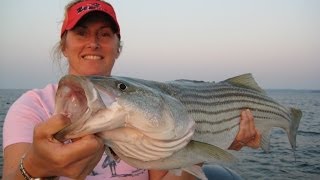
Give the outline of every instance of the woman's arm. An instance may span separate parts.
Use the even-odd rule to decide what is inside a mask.
[[[5,148],[4,151],[4,155],[3,162],[4,160],[3,173],[3,179],[5,180],[14,179],[18,180],[19,179],[24,180],[24,178],[20,172],[18,167],[19,167],[20,158],[22,157],[25,152],[29,149],[30,145],[30,143],[16,143]]]
[[[94,135],[85,136],[76,140],[71,143],[67,144],[62,143],[54,139],[53,135],[69,123],[69,119],[61,115],[55,115],[45,122],[37,125],[34,130],[34,134],[33,143],[18,143],[10,145],[4,149],[4,158],[3,179],[24,179],[20,172],[19,168],[20,160],[25,153],[25,157],[23,163],[25,170],[33,177],[67,176],[68,177],[80,179],[85,178],[89,174],[99,161],[104,151],[104,146],[102,141]]]

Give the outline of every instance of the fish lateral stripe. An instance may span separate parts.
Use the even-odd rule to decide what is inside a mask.
[[[201,134],[213,134],[211,135],[219,134],[224,132],[229,131],[233,129],[238,127],[239,123],[234,124],[233,126],[223,129],[217,131],[203,130],[196,129],[195,132]]]
[[[196,123],[199,124],[215,125],[217,125],[225,123],[236,119],[240,119],[239,115],[234,115],[236,116],[233,116],[219,120],[215,121],[212,121],[204,119],[195,119]],[[258,119],[262,119],[269,120],[273,118],[271,118],[266,116],[262,116],[256,115],[255,118]]]
[[[220,106],[224,106],[238,104],[245,108],[248,107],[248,108],[250,107],[261,106],[273,109],[276,111],[280,111],[281,112],[286,113],[285,109],[280,107],[281,106],[274,106],[273,104],[269,104],[258,101],[247,99],[235,99],[237,100],[231,99],[229,100],[227,99],[219,101],[220,100],[216,100],[213,102],[196,101],[190,100],[185,100],[184,103],[187,106],[197,106],[202,107],[199,109],[205,108],[209,109],[218,108],[222,109],[221,108]],[[214,106],[218,106],[219,107],[214,107]]]
[[[187,111],[191,114],[200,114],[213,115],[217,115],[222,114],[229,113],[233,111],[241,112],[242,110],[247,109],[251,109],[251,111],[256,112],[260,112],[272,114],[283,118],[289,121],[290,117],[287,115],[283,113],[280,113],[275,111],[265,110],[261,108],[253,108],[247,107],[245,108],[240,106],[240,107],[228,109],[217,110],[211,111],[212,110],[196,109],[190,109]]]
[[[225,93],[216,94],[218,93],[204,94],[191,93],[189,94],[181,93],[179,97],[181,99],[192,99],[203,100],[207,100],[211,101],[217,99],[231,98],[246,99],[256,99],[262,101],[268,102],[270,103],[280,105],[268,97],[262,96],[258,94],[245,93],[235,92],[223,92]]]
[[[223,94],[227,92],[237,92],[246,93],[257,94],[261,94],[261,93],[251,89],[249,89],[242,87],[236,87],[231,85],[227,83],[216,83],[218,84],[206,85],[189,86],[185,86],[181,84],[180,85],[172,85],[170,86],[172,90],[182,92],[186,94],[214,94],[212,93],[217,94],[221,93]]]

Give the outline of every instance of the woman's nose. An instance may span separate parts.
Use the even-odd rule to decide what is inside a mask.
[[[94,49],[98,49],[100,46],[98,37],[94,36],[92,36],[89,38],[88,47]]]

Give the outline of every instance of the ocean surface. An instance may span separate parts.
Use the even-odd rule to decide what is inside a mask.
[[[292,179],[312,179],[316,180],[320,179],[320,91],[308,90],[267,90],[268,94],[283,105],[301,108],[303,114],[297,136],[297,147],[295,152],[292,151],[286,134],[282,129],[273,129],[271,135],[270,152],[266,153],[260,149],[256,149],[244,148],[240,151],[234,153],[238,159],[238,163],[225,165],[236,172],[245,179],[277,179],[281,180]],[[2,170],[3,166],[2,155],[2,125],[8,109],[11,105],[25,90],[6,90],[0,89],[0,110],[1,142],[0,165],[0,179],[2,176]]]

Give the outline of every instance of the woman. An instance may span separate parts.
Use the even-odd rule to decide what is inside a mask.
[[[102,141],[94,135],[88,135],[77,139],[73,139],[71,143],[61,143],[52,136],[71,121],[66,117],[62,115],[53,115],[54,105],[54,96],[58,85],[50,84],[42,89],[32,90],[27,92],[18,99],[12,106],[8,112],[4,125],[4,134],[3,138],[4,158],[3,179],[28,179],[38,177],[66,177],[78,179],[91,178],[99,179],[127,177],[131,179],[161,179],[195,179],[192,175],[184,172],[181,176],[175,176],[167,171],[137,169],[128,165],[124,161],[117,162],[113,161],[103,154],[104,150],[104,145]],[[57,49],[57,53],[61,53],[67,60],[69,65],[68,70],[68,74],[81,75],[104,75],[109,76],[116,60],[119,56],[121,51],[120,38],[120,28],[114,11],[112,6],[104,1],[94,0],[77,0],[68,4],[66,7],[65,19],[62,26],[61,33],[61,40]],[[245,145],[255,148],[259,146],[260,135],[255,128],[252,115],[249,111],[243,111],[241,115],[240,130],[235,140],[230,147],[230,149],[238,150]]]

